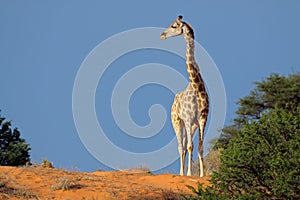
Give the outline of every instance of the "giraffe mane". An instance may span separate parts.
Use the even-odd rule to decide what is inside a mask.
[[[185,22],[181,22],[186,25],[189,30],[189,32],[192,36],[193,40],[194,38],[194,32],[192,27],[189,23]]]

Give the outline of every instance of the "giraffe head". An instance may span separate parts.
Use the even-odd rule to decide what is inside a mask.
[[[176,20],[160,35],[160,39],[167,39],[167,38],[176,36],[181,35],[190,35],[193,39],[194,37],[194,33],[192,28],[190,24],[187,23],[182,21],[182,17],[183,18],[180,14],[180,16],[178,16]]]

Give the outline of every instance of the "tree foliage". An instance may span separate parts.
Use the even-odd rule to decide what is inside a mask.
[[[256,85],[255,89],[251,91],[249,95],[242,98],[237,102],[238,106],[239,106],[236,112],[236,117],[234,119],[232,124],[223,128],[221,136],[215,147],[227,148],[230,139],[239,133],[239,129],[240,130],[248,123],[252,120],[256,120],[260,119],[263,114],[269,112],[270,109],[279,108],[283,108],[295,113],[300,101],[300,73],[296,73],[288,76],[287,77],[276,74],[272,74],[261,82],[255,82],[254,84]]]
[[[29,153],[30,149],[29,144],[27,144],[25,140],[20,137],[20,133],[18,129],[17,128],[11,129],[11,122],[9,121],[5,121],[5,118],[4,118],[0,116],[0,165],[5,166],[15,166],[24,165],[31,160],[30,159]]]
[[[294,113],[290,112],[286,109],[282,109],[276,108],[267,113],[262,115],[259,120],[246,124],[244,128],[239,131],[238,135],[231,139],[227,149],[223,150],[221,156],[221,164],[218,172],[215,172],[212,177],[212,186],[205,189],[199,188],[193,191],[198,195],[190,199],[300,199],[300,119],[300,105]]]
[[[300,103],[300,72],[286,77],[274,74],[261,82],[256,82],[256,88],[247,96],[238,100],[239,107],[236,113],[237,115],[232,125],[224,128],[222,137],[219,140],[219,147],[223,147],[221,151],[219,171],[213,173],[211,180],[212,186],[203,189],[200,184],[197,189],[191,188],[197,196],[191,196],[186,199],[300,199]]]

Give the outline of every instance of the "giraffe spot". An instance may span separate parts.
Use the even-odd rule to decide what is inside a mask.
[[[176,109],[175,105],[173,104],[171,108],[172,113],[174,113],[174,112]]]
[[[189,145],[188,150],[190,152],[194,151],[193,150],[193,145]]]
[[[205,99],[205,95],[202,93],[200,93],[200,97],[201,99]]]
[[[194,79],[196,77],[194,72],[189,72],[188,74],[191,79]]]
[[[194,83],[191,84],[191,85],[194,90],[198,90],[198,84]]]
[[[195,70],[194,66],[190,63],[188,63],[187,66],[188,71],[190,71],[194,72]]]
[[[208,112],[208,108],[206,106],[203,110],[202,108],[201,115],[202,116],[207,116]]]
[[[199,91],[205,91],[205,89],[204,84],[199,84]]]

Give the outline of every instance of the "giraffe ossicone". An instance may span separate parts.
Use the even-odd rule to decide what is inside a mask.
[[[188,162],[187,176],[192,176],[192,163],[193,141],[193,137],[197,129],[199,129],[199,134],[198,153],[200,172],[200,177],[204,176],[203,167],[203,138],[209,110],[209,99],[205,87],[204,82],[201,76],[199,67],[194,58],[194,31],[190,24],[181,20],[184,18],[180,15],[160,36],[160,39],[165,39],[176,36],[182,35],[186,42],[186,66],[189,79],[189,83],[185,90],[176,94],[172,106],[171,114],[172,124],[178,140],[178,149],[180,156],[180,175],[184,175],[184,169],[186,154],[189,153]]]

